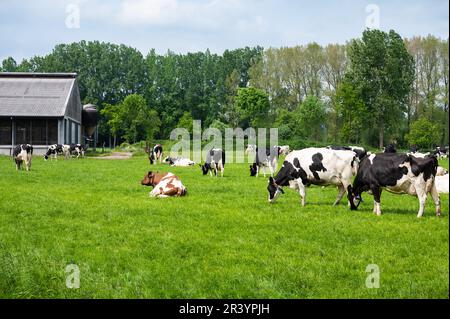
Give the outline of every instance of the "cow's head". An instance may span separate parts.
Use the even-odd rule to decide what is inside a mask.
[[[48,160],[48,159],[50,155],[55,153],[56,149],[56,146],[55,145],[51,145],[51,147],[50,145],[47,151],[44,155],[44,160]]]
[[[153,172],[151,171],[149,171],[144,177],[141,181],[141,185],[149,186],[153,186],[154,178],[155,177]]]
[[[155,160],[155,155],[153,151],[154,150],[151,150],[149,156],[150,165],[151,164],[153,164]]]
[[[250,165],[250,176],[256,176],[257,172],[257,165],[256,163],[252,163],[254,164]]]
[[[206,175],[211,168],[211,165],[208,163],[206,163],[202,165],[200,163],[199,165],[202,171],[203,175]]]
[[[362,192],[358,191],[350,185],[347,188],[348,194],[347,196],[349,201],[351,210],[357,210],[357,209],[362,201],[361,193]]]
[[[172,165],[174,164],[174,162],[172,158],[170,157],[166,157],[164,160],[164,162],[169,164]]]
[[[281,186],[277,185],[273,177],[270,177],[269,179],[268,186],[267,188],[269,193],[269,197],[268,199],[270,203],[276,202],[275,201],[280,194],[284,194],[284,192]]]

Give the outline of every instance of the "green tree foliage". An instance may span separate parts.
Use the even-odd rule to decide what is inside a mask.
[[[295,136],[299,137],[304,138],[299,119],[300,118],[299,113],[299,108],[295,109],[297,110],[289,111],[283,108],[280,112],[275,122],[274,126],[278,128],[278,137],[284,140],[288,140]]]
[[[346,143],[353,143],[358,144],[361,139],[361,133],[364,127],[364,123],[370,122],[366,115],[367,114],[365,105],[360,96],[359,92],[348,81],[344,81],[339,86],[334,98],[334,104],[335,102],[339,121],[340,121],[340,140]]]
[[[114,137],[114,147],[116,144],[116,138],[117,134],[121,134],[127,143],[136,143],[137,141],[144,140],[151,141],[159,130],[161,123],[156,110],[149,108],[146,100],[142,95],[132,94],[125,98],[123,102],[117,105],[106,104],[100,113],[107,119],[107,124],[110,130],[110,132]]]
[[[187,129],[191,134],[193,131],[193,122],[194,118],[192,116],[190,112],[184,112],[180,119],[179,120],[177,126],[177,128],[183,128]]]
[[[120,118],[124,128],[124,136],[126,141],[134,143],[142,139],[149,141],[153,139],[161,124],[157,111],[148,107],[147,102],[142,95],[132,94],[125,98],[121,106]]]
[[[270,105],[268,96],[266,92],[260,89],[252,87],[246,88],[239,88],[235,100],[235,107],[240,118],[240,123],[242,127],[263,127],[267,124],[268,118],[268,112]]]
[[[378,30],[367,30],[363,32],[362,39],[353,40],[349,49],[350,64],[349,77],[354,87],[361,93],[361,97],[367,109],[368,115],[371,120],[371,127],[377,127],[378,132],[379,148],[383,147],[385,138],[385,131],[395,131],[399,121],[403,116],[403,112],[405,112],[414,77],[414,65],[412,56],[407,51],[403,41],[399,35],[392,30],[388,33]]]
[[[440,136],[439,127],[437,124],[433,124],[432,122],[425,118],[421,118],[413,123],[411,126],[410,133],[405,137],[411,145],[416,145],[423,149],[431,148],[439,144],[440,140]]]
[[[120,104],[118,105],[113,105],[105,103],[104,106],[100,112],[101,114],[107,122],[107,127],[109,128],[109,132],[113,137],[113,143],[112,147],[115,147],[117,144],[117,139],[118,135],[122,133],[123,129],[123,125],[121,117],[121,109]]]
[[[1,66],[0,71],[7,72],[13,72],[18,71],[18,67],[16,62],[12,57],[8,57],[2,61],[2,65]]]
[[[393,31],[387,33],[373,30],[364,32],[363,36],[345,45],[331,44],[324,47],[314,43],[293,47],[271,48],[263,51],[261,47],[226,50],[221,56],[208,51],[180,54],[169,51],[162,55],[152,50],[144,57],[138,50],[127,46],[95,41],[57,45],[50,54],[23,60],[18,66],[12,57],[5,59],[0,68],[4,71],[39,72],[77,72],[82,102],[97,104],[101,110],[111,105],[118,110],[128,95],[141,94],[157,113],[161,123],[160,129],[154,132],[156,139],[166,139],[187,111],[195,119],[202,120],[203,127],[214,126],[277,126],[281,137],[292,140],[315,138],[314,134],[299,129],[300,107],[307,97],[313,96],[322,102],[326,110],[325,129],[331,142],[353,142],[373,146],[395,138],[401,143],[412,122],[423,117],[438,125],[442,144],[447,144],[449,136],[448,95],[449,90],[448,69],[448,40],[438,39],[432,36],[412,38],[404,41]],[[115,135],[120,143],[125,137],[125,129],[118,117],[113,116],[111,108],[103,112],[99,128],[99,142],[110,140]],[[259,89],[266,93],[269,103],[254,104],[263,107],[261,112],[251,106],[248,110],[236,107],[243,101],[236,101],[239,90],[252,87]],[[147,134],[139,130],[138,137],[144,139]]]
[[[316,97],[311,95],[312,96],[307,96],[305,100],[301,104],[298,112],[299,118],[300,128],[304,135],[307,139],[315,141],[319,141],[323,139],[325,130],[326,113],[324,104]]]

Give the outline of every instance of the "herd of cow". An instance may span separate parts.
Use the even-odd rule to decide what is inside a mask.
[[[77,157],[77,158],[81,156],[84,157],[85,149],[81,144],[72,144],[68,145],[58,144],[54,144],[49,146],[44,156],[44,160],[53,159],[57,160],[57,156],[62,154],[67,160],[74,153]],[[19,170],[24,164],[27,171],[31,170],[31,166],[33,151],[33,146],[29,144],[18,144],[13,150],[13,158],[16,165],[16,169]]]
[[[250,166],[250,176],[258,176],[261,170],[265,176],[269,169],[270,177],[268,183],[269,202],[273,204],[279,195],[284,193],[283,187],[287,186],[299,192],[302,206],[306,204],[306,188],[311,185],[318,185],[325,186],[332,185],[337,186],[338,192],[334,205],[338,204],[347,192],[348,206],[355,211],[362,201],[362,193],[367,192],[374,196],[374,213],[381,215],[381,195],[382,189],[398,194],[408,194],[418,197],[419,203],[418,218],[423,215],[427,195],[430,194],[434,202],[437,216],[441,214],[439,193],[449,193],[449,174],[445,168],[438,166],[438,158],[446,158],[448,150],[438,147],[434,152],[420,153],[417,148],[413,148],[409,153],[397,153],[393,144],[386,147],[383,153],[374,154],[361,147],[353,146],[330,146],[323,148],[309,148],[291,151],[287,145],[261,149],[254,145],[247,145],[246,153],[255,153],[255,160]],[[141,181],[142,185],[153,186],[153,191],[149,194],[154,197],[183,196],[188,192],[178,177],[172,173],[150,172]],[[210,173],[211,176],[223,176],[225,163],[225,151],[219,148],[213,148],[207,154],[205,164],[199,164],[203,175]],[[149,153],[150,164],[154,164],[156,159],[174,166],[191,166],[196,164],[192,161],[181,157],[162,159],[162,146],[158,143]],[[286,155],[281,169],[275,174],[280,155]]]
[[[373,213],[381,214],[381,197],[382,189],[398,194],[409,194],[419,198],[418,218],[423,215],[427,195],[430,194],[434,202],[437,217],[441,214],[439,193],[449,193],[449,174],[445,168],[438,166],[438,158],[447,157],[448,149],[438,147],[434,152],[420,153],[416,147],[407,153],[397,153],[394,146],[390,145],[381,153],[374,154],[356,146],[330,146],[323,148],[309,148],[291,151],[287,145],[268,148],[259,148],[255,145],[247,145],[246,154],[254,153],[256,159],[250,166],[250,176],[258,176],[261,170],[265,176],[268,169],[270,175],[267,188],[269,194],[268,199],[270,203],[275,202],[279,195],[284,193],[283,187],[287,186],[299,192],[302,207],[306,202],[306,188],[311,185],[335,186],[339,189],[334,205],[338,204],[347,193],[348,205],[352,210],[356,210],[362,201],[362,193],[367,192],[374,197]],[[156,197],[183,196],[188,192],[179,177],[170,172],[162,173],[149,171],[140,184],[154,187],[149,196]],[[219,148],[213,148],[207,153],[205,164],[199,164],[203,175],[224,176],[225,151]],[[190,159],[178,157],[166,157],[163,161],[163,146],[157,143],[149,152],[149,164],[162,163],[183,167],[196,165]],[[84,156],[84,147],[80,144],[63,145],[55,144],[49,147],[43,159],[57,159],[58,154],[62,154],[68,159],[71,155]],[[29,144],[22,144],[14,147],[13,156],[18,170],[24,162],[27,170],[31,168],[33,146]],[[286,156],[281,168],[275,176],[280,154]]]

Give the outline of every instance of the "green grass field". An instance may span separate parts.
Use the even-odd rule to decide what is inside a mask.
[[[366,193],[358,211],[350,211],[344,201],[337,207],[331,207],[336,195],[336,188],[311,187],[307,191],[307,207],[300,207],[298,194],[289,188],[274,205],[267,202],[267,178],[250,178],[247,164],[230,164],[226,166],[225,177],[217,179],[201,175],[199,167],[173,168],[163,165],[152,167],[164,171],[169,170],[181,177],[189,193],[185,198],[154,199],[147,196],[151,189],[140,185],[140,181],[149,168],[148,160],[142,156],[126,160],[76,159],[44,162],[41,156],[33,158],[32,172],[17,171],[10,157],[0,157],[0,298],[449,298],[449,196],[441,196],[443,217],[435,218],[433,202],[428,200],[424,218],[417,219],[418,201],[415,197],[394,195],[383,191],[382,200],[383,215],[379,218],[372,213],[372,197]],[[66,289],[67,264],[76,264],[80,270],[81,280],[79,289]],[[380,271],[380,289],[365,288],[368,264],[378,264]],[[448,161],[441,163],[448,168]]]

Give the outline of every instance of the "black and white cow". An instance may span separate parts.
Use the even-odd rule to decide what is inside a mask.
[[[434,155],[439,159],[443,158],[447,158],[448,156],[448,147],[439,147],[439,146],[431,153]]]
[[[290,149],[289,145],[281,145],[283,146],[279,146],[279,151],[280,155],[285,155],[285,156],[289,154],[290,153]]]
[[[218,170],[219,171],[221,172],[221,176],[222,178],[224,173],[225,159],[225,151],[219,148],[215,148],[208,151],[206,159],[205,164],[201,165],[199,164],[202,170],[203,175],[205,175],[209,172],[211,177],[213,172],[214,170],[214,174],[217,178],[218,174]]]
[[[187,158],[177,157],[169,157],[171,156],[164,158],[164,162],[170,164],[168,165],[173,166],[184,167],[191,166],[195,165],[195,162]]]
[[[79,144],[70,144],[69,147],[69,154],[73,154],[74,152],[77,156],[77,158],[82,157],[84,157],[85,149],[83,145],[78,143]]]
[[[21,144],[16,146],[13,150],[13,157],[16,165],[16,169],[18,170],[20,169],[23,162],[25,162],[25,166],[27,171],[29,171],[31,167],[32,156],[33,152],[33,146],[29,144]]]
[[[44,160],[48,160],[48,158],[57,160],[58,153],[61,154],[62,152],[62,145],[60,144],[54,144],[49,146],[47,151],[44,155]]]
[[[419,151],[419,147],[416,145],[411,145],[410,147],[410,151],[411,153],[415,153]]]
[[[382,187],[390,192],[400,194],[410,194],[418,197],[420,205],[417,217],[421,217],[423,215],[427,194],[430,193],[434,201],[436,209],[436,213],[439,217],[441,211],[439,195],[435,186],[435,177],[438,164],[436,157],[418,158],[411,155],[400,153],[382,153],[378,154],[372,154],[364,159],[360,164],[357,174],[348,194],[349,201],[353,210],[357,209],[359,202],[357,202],[360,197],[362,192],[369,191],[374,195],[374,213],[381,216],[381,209],[380,202]]]
[[[254,176],[258,177],[260,169],[263,169],[264,178],[268,167],[271,176],[273,176],[278,164],[278,160],[280,153],[280,146],[274,146],[270,148],[262,148],[256,147],[256,155],[254,163],[250,167],[250,176]]]
[[[57,160],[57,156],[63,153],[66,159],[70,157],[70,145],[56,144],[54,144],[49,146],[47,151],[44,155],[44,160],[48,160],[48,158]]]
[[[338,186],[338,195],[333,205],[337,205],[351,185],[352,179],[357,172],[359,160],[353,151],[341,150],[333,150],[326,148],[308,148],[303,150],[293,151],[286,157],[282,167],[275,177],[270,177],[268,186],[269,198],[269,202],[274,203],[280,193],[284,193],[282,187],[288,186],[299,191],[302,206],[305,206],[306,192],[306,187],[312,184],[317,185],[334,185]]]
[[[331,145],[326,147],[329,149],[336,150],[344,150],[353,151],[359,159],[360,160],[361,160],[368,154],[366,150],[362,147],[356,146],[341,146]]]
[[[383,148],[384,153],[397,153],[397,152],[396,148],[394,144],[389,144],[389,145]]]
[[[161,144],[157,144],[150,150],[149,155],[149,160],[151,165],[157,162],[158,160],[161,165],[162,160],[163,150],[163,148]]]

